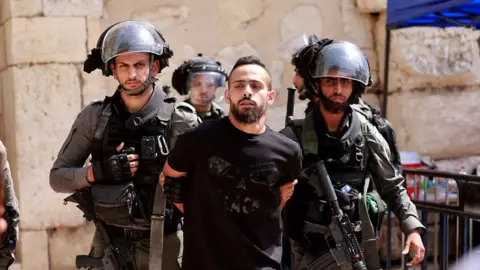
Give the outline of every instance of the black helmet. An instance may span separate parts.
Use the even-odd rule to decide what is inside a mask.
[[[371,86],[372,82],[371,74],[367,57],[365,55],[358,46],[350,42],[327,39],[323,39],[316,43],[303,49],[295,60],[295,65],[299,74],[304,80],[304,85],[306,89],[316,96],[318,96],[324,105],[331,108],[342,109],[350,104],[357,103],[359,98],[365,92],[365,88]],[[318,82],[320,77],[338,77],[351,79],[353,83],[353,92],[346,104],[338,104],[324,97],[321,91],[315,92],[314,90],[319,88]]]
[[[188,94],[192,86],[192,81],[195,76],[199,74],[206,75],[203,77],[214,83],[217,88],[225,86],[227,78],[227,74],[225,70],[221,67],[221,63],[217,61],[210,57],[203,57],[201,53],[196,57],[194,57],[185,62],[181,65],[173,72],[172,79],[172,85],[177,91],[180,95],[184,95]]]
[[[127,53],[136,52],[142,52],[149,53],[151,57],[150,62],[150,73],[152,73],[154,60],[159,60],[160,64],[159,71],[169,65],[169,59],[173,54],[161,33],[155,29],[153,25],[144,21],[139,21],[130,20],[117,23],[107,28],[101,35],[95,47],[91,52],[84,64],[84,71],[89,73],[96,69],[101,69],[104,76],[108,76],[113,75],[109,65],[117,56]],[[150,75],[148,79],[138,87],[132,90],[124,89],[121,85],[116,90],[123,91],[130,95],[137,95],[143,93],[150,85],[154,84],[157,80],[154,76]]]
[[[96,69],[101,69],[103,74],[107,76],[113,75],[108,65],[109,62],[119,55],[131,52],[146,52],[151,54],[155,60],[160,60],[160,71],[169,65],[169,59],[173,56],[173,52],[160,32],[156,30],[153,25],[145,21],[139,21],[129,20],[116,23],[107,28],[100,36],[95,47],[91,52],[84,64],[84,71],[89,73]]]

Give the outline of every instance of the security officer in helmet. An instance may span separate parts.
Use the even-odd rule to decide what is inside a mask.
[[[88,73],[99,68],[106,77],[111,76],[120,83],[113,95],[105,97],[104,101],[94,101],[82,109],[73,123],[71,130],[61,148],[50,172],[50,184],[53,190],[60,193],[74,193],[64,201],[73,202],[83,211],[86,218],[94,221],[97,229],[94,236],[91,251],[88,256],[77,256],[77,268],[102,269],[180,269],[183,246],[182,215],[173,205],[166,203],[157,182],[167,156],[177,136],[188,128],[197,126],[200,122],[194,111],[176,107],[174,98],[168,98],[163,90],[155,84],[157,75],[166,67],[173,53],[162,35],[150,23],[142,21],[122,21],[111,26],[103,32],[84,65],[84,71]],[[83,166],[90,154],[92,158],[89,165]],[[157,241],[163,242],[163,248],[158,248]]]
[[[378,131],[363,115],[352,108],[372,81],[368,62],[366,56],[356,45],[345,41],[321,40],[305,48],[299,53],[297,61],[304,63],[297,66],[299,74],[303,78],[306,89],[319,100],[304,119],[294,120],[292,124],[280,132],[298,142],[302,148],[304,157],[303,167],[308,168],[320,160],[324,161],[343,212],[348,214],[352,222],[360,221],[361,229],[356,238],[362,245],[368,269],[381,269],[376,246],[376,232],[380,228],[385,208],[383,200],[399,219],[401,230],[408,236],[404,252],[414,251],[414,258],[409,264],[417,264],[423,260],[425,250],[420,235],[425,229],[418,218],[416,208],[407,195],[403,184],[404,178],[390,160],[390,148]],[[293,269],[345,269],[338,266],[330,252],[324,235],[307,230],[306,222],[324,225],[328,225],[330,221],[328,208],[321,201],[320,194],[315,194],[314,190],[307,183],[309,175],[303,174],[290,201],[286,205],[284,211],[284,225],[285,233],[291,241],[294,255]]]
[[[194,107],[196,112],[203,121],[214,119],[218,119],[226,116],[224,109],[214,101],[217,90],[224,90],[227,78],[227,75],[220,63],[209,57],[204,57],[200,54],[196,57],[194,57],[185,62],[175,70],[172,76],[172,85],[180,95],[188,95],[188,98],[184,102]]]
[[[301,55],[302,50],[316,43],[323,44],[328,44],[334,40],[326,38],[319,40],[315,34],[304,34],[303,35],[297,36],[285,41],[278,46],[277,51],[282,58],[290,60],[295,69],[295,74],[292,80],[292,82],[298,92],[300,100],[309,100],[305,113],[306,116],[313,108],[315,103],[319,101],[318,97],[312,94],[312,91],[307,90],[303,78],[299,75],[299,70],[305,70],[304,66],[309,64],[299,59],[299,55]],[[361,114],[377,129],[387,142],[389,146],[391,154],[390,158],[393,164],[401,171],[402,167],[396,139],[396,135],[392,125],[388,120],[382,117],[380,111],[364,100],[360,97],[357,98],[358,102],[351,104],[353,109]]]
[[[319,41],[317,36],[313,34],[302,34],[302,35],[293,37],[284,41],[277,47],[277,51],[280,57],[284,59],[289,60],[295,68],[295,73],[292,79],[292,83],[298,93],[298,96],[301,101],[308,99],[309,101],[306,108],[305,113],[306,114],[311,111],[315,103],[318,99],[305,89],[302,77],[301,77],[295,64],[296,59],[302,50],[306,47],[315,43]]]

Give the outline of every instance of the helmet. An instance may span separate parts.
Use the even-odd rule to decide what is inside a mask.
[[[321,49],[320,51],[313,60],[315,64],[310,70],[310,75],[312,78],[331,77],[347,78],[361,83],[366,87],[371,84],[371,76],[368,62],[366,57],[362,51],[355,45],[351,43],[343,41],[339,41],[328,45]]]
[[[168,59],[172,57],[173,54],[161,33],[156,30],[152,24],[144,21],[124,21],[113,25],[104,31],[97,44],[97,47],[101,48],[101,56],[102,60],[105,65],[104,71],[104,75],[108,76],[111,75],[111,71],[109,67],[109,62],[117,56],[127,53],[136,52],[142,52],[151,53],[153,60],[157,59],[160,60],[160,70],[168,66]]]
[[[172,85],[177,91],[180,95],[184,95],[188,94],[194,85],[194,79],[198,77],[198,75],[202,75],[202,82],[210,84],[214,84],[216,88],[219,88],[225,86],[227,79],[227,74],[225,70],[221,67],[221,63],[216,61],[210,57],[203,57],[201,53],[196,57],[194,57],[185,62],[175,70],[172,76]]]
[[[155,60],[160,60],[160,71],[169,65],[168,60],[173,54],[161,33],[155,30],[154,26],[147,22],[141,21],[123,21],[112,25],[105,30],[100,36],[95,47],[88,56],[84,64],[84,72],[90,73],[96,69],[102,70],[103,75],[108,76],[113,75],[109,67],[108,62],[116,56],[129,52],[146,52],[151,53]],[[136,30],[139,30],[138,34]]]
[[[107,28],[101,35],[95,47],[91,52],[84,63],[84,71],[90,73],[96,69],[101,69],[104,76],[108,76],[113,75],[109,65],[115,57],[124,54],[134,52],[144,52],[150,54],[150,73],[152,73],[154,60],[159,60],[160,64],[159,71],[170,65],[168,61],[173,55],[173,54],[161,33],[155,29],[153,25],[144,21],[138,21],[130,20],[116,23]],[[157,80],[154,76],[150,74],[149,78],[137,88],[132,90],[124,89],[121,85],[116,89],[131,95],[138,95],[144,92],[150,85],[154,84]]]
[[[295,65],[301,76],[304,80],[304,87],[314,95],[317,96],[327,109],[344,109],[350,104],[358,103],[358,98],[365,92],[365,88],[372,85],[372,80],[368,60],[364,53],[354,44],[345,41],[324,39],[312,45],[308,46],[301,51],[295,61]],[[334,102],[325,97],[321,91],[315,92],[314,89],[319,89],[318,79],[323,77],[334,77],[351,79],[353,83],[353,91],[346,104],[342,104]]]

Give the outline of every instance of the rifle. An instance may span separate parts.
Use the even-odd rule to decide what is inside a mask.
[[[365,260],[354,231],[358,231],[359,224],[355,225],[351,223],[348,215],[344,214],[340,206],[332,183],[325,167],[324,161],[322,160],[305,170],[312,172],[306,174],[310,176],[308,182],[314,189],[319,197],[323,193],[326,203],[330,205],[332,213],[331,223],[327,226],[305,222],[305,230],[312,232],[318,232],[324,234],[330,249],[331,253],[338,265],[349,263],[354,270],[367,270]],[[331,240],[333,240],[333,246]]]
[[[295,96],[296,88],[288,87],[287,89],[288,93],[287,102],[287,106],[286,115],[285,126],[289,126],[293,120],[294,112],[295,100]]]
[[[132,269],[129,265],[128,260],[129,259],[119,255],[119,250],[112,245],[111,239],[102,222],[98,220],[95,216],[93,207],[91,194],[88,188],[86,188],[71,195],[63,200],[65,205],[69,202],[76,203],[78,208],[84,213],[84,218],[88,221],[93,221],[97,229],[102,235],[107,244],[107,248],[105,249],[103,258],[95,258],[85,255],[80,255],[76,257],[76,269],[96,267],[100,265],[106,270],[128,270]]]

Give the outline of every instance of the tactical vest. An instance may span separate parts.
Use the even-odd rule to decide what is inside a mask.
[[[197,112],[198,115],[201,119],[203,121],[218,119],[222,118],[227,115],[225,113],[225,112],[222,107],[218,104],[214,102],[212,102],[212,106],[210,110],[207,112],[203,113],[199,113]],[[184,101],[184,102],[193,106],[192,104],[191,104],[189,99],[188,99]]]
[[[91,188],[95,213],[98,218],[109,225],[120,227],[143,230],[149,230],[151,222],[150,217],[152,212],[156,188],[160,174],[169,153],[169,147],[167,140],[169,135],[170,121],[174,106],[174,99],[170,102],[163,102],[154,116],[143,122],[140,118],[135,118],[132,125],[128,126],[125,120],[122,120],[114,104],[112,104],[110,98],[105,98],[102,113],[95,132],[94,149],[92,153],[92,161],[100,161],[104,167],[112,155],[117,154],[116,147],[123,141],[124,149],[133,148],[139,156],[139,164],[137,172],[124,183],[117,183],[107,174],[104,181],[93,184]],[[165,214],[165,231],[169,231],[169,226],[176,226],[181,219],[181,213],[172,205],[167,203]]]
[[[373,189],[374,185],[370,183],[370,176],[367,170],[367,165],[369,157],[369,151],[364,137],[368,131],[368,120],[362,115],[357,112],[353,111],[352,115],[351,127],[337,142],[343,144],[333,148],[341,148],[345,150],[336,155],[329,148],[329,138],[319,140],[315,127],[313,112],[309,113],[304,120],[294,120],[292,129],[300,142],[304,156],[304,169],[314,164],[320,158],[324,159],[326,167],[333,185],[341,207],[344,212],[349,215],[352,221],[360,220],[362,224],[362,244],[368,269],[381,269],[376,246],[376,232],[381,226],[386,209],[384,203],[377,192]],[[317,200],[307,200],[305,221],[321,224],[326,224],[330,218],[328,211],[324,211],[325,204],[320,204]],[[367,202],[370,196],[377,205],[376,214]],[[323,143],[319,148],[319,141]]]

